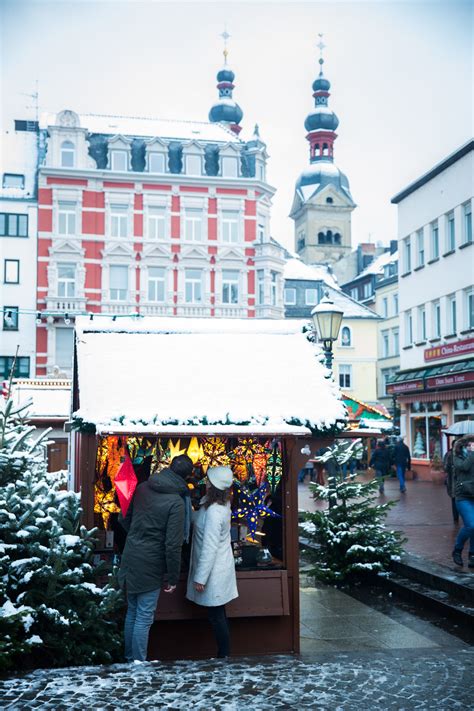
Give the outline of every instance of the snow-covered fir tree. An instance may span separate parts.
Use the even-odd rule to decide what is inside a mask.
[[[10,398],[0,405],[0,668],[24,668],[28,666],[55,666],[109,662],[119,658],[121,646],[121,635],[115,620],[118,607],[122,604],[120,593],[109,584],[101,588],[96,585],[97,568],[92,565],[94,546],[94,530],[89,531],[80,524],[80,495],[65,489],[65,473],[47,473],[44,437],[38,437],[26,422],[27,404],[15,408]]]
[[[312,572],[316,578],[325,582],[336,583],[357,575],[364,571],[380,572],[387,569],[392,558],[399,556],[402,550],[402,539],[400,533],[386,529],[383,522],[389,510],[396,502],[376,503],[375,498],[378,491],[378,481],[373,480],[366,482],[357,480],[357,475],[343,477],[342,465],[361,455],[361,440],[335,442],[318,460],[325,463],[328,476],[328,486],[323,486],[316,484],[309,486],[316,492],[318,497],[328,502],[328,509],[304,514],[304,520],[300,525],[303,535],[317,546],[308,549],[308,555],[314,565]]]

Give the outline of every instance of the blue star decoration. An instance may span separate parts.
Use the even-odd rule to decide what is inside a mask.
[[[240,482],[234,481],[234,484],[239,494],[240,506],[232,512],[232,519],[238,521],[245,518],[249,533],[248,539],[254,542],[258,542],[255,538],[256,531],[259,518],[270,517],[277,517],[281,518],[281,516],[269,508],[264,503],[269,488],[268,482],[264,482],[261,486],[252,493],[245,487],[240,484]]]

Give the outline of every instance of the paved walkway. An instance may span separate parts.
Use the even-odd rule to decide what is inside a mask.
[[[416,480],[407,482],[407,494],[400,494],[398,480],[389,477],[385,483],[385,496],[379,497],[381,502],[388,500],[398,500],[397,505],[392,508],[386,520],[390,527],[403,532],[408,540],[404,547],[407,551],[453,569],[460,570],[452,563],[451,554],[459,526],[452,521],[451,504],[444,485]],[[307,481],[303,484],[299,484],[299,508],[310,511],[324,506],[324,503],[313,499]],[[463,570],[468,573],[466,566]]]

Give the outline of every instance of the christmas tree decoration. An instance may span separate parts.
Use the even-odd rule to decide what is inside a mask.
[[[267,462],[266,471],[267,481],[269,482],[271,489],[271,493],[274,494],[280,483],[283,473],[282,458],[281,443],[278,441],[267,441],[265,449],[269,452]]]
[[[102,487],[102,483],[97,481],[94,491],[94,513],[97,513],[101,514],[104,527],[107,530],[110,517],[111,514],[116,513],[120,513],[120,509],[115,500],[115,490],[112,488],[106,492]]]
[[[114,485],[120,504],[122,514],[125,518],[131,501],[138,482],[131,459],[127,456],[121,466],[115,478]]]
[[[240,506],[232,512],[232,519],[238,521],[245,518],[249,533],[246,539],[252,542],[257,542],[257,526],[260,518],[269,517],[281,518],[282,517],[264,504],[265,500],[268,494],[268,483],[264,482],[259,488],[252,493],[245,487],[236,482],[235,486],[239,495],[239,502]]]
[[[230,463],[230,458],[226,451],[226,438],[214,437],[207,437],[202,439],[202,447],[203,453],[201,459],[201,466],[204,473],[206,473],[209,467],[218,466],[228,466]]]
[[[194,465],[197,465],[201,460],[204,453],[202,445],[199,444],[197,437],[192,437],[186,453],[191,459]]]
[[[418,431],[416,435],[415,441],[413,449],[413,455],[416,457],[422,458],[426,455],[426,451],[421,431]]]

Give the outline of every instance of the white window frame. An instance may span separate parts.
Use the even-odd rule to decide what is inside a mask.
[[[153,240],[166,240],[166,219],[167,217],[165,208],[154,206],[148,206],[147,213],[147,238]]]
[[[352,339],[352,330],[349,326],[345,325],[343,325],[341,329],[340,343],[341,347],[348,348],[352,347],[353,346]],[[344,341],[343,336],[343,335],[346,330],[349,334],[348,341]]]
[[[230,270],[224,269],[222,272],[222,303],[225,304],[234,305],[239,303],[240,295],[240,274],[238,270]]]
[[[59,262],[57,265],[57,296],[61,298],[71,298],[76,296],[76,264],[72,262]],[[72,276],[61,276],[60,271],[66,267],[72,271]]]
[[[123,239],[129,237],[129,207],[126,205],[116,205],[110,204],[110,237],[116,239]]]
[[[257,270],[257,301],[258,305],[264,305],[265,301],[265,279],[264,270]]]
[[[292,306],[296,305],[296,288],[292,287],[285,287],[284,290],[284,304],[288,306]],[[291,295],[290,297],[290,293],[291,291]]]
[[[388,318],[388,297],[383,297],[382,300],[382,314],[383,318]]]
[[[318,303],[318,289],[316,288],[306,288],[305,291],[305,305],[310,306],[316,306]]]
[[[161,152],[155,151],[150,151],[148,154],[148,172],[155,174],[162,174],[166,173],[166,161],[165,154]],[[152,164],[158,157],[160,160],[160,168],[158,171]]]
[[[20,284],[20,260],[16,259],[11,259],[8,258],[4,259],[3,282],[5,284]]]
[[[456,246],[455,227],[455,216],[453,211],[446,214],[446,247],[445,252],[449,253],[455,250]]]
[[[426,307],[423,305],[418,307],[418,315],[417,313],[418,326],[417,341],[426,341],[427,337],[426,311]]]
[[[235,210],[223,210],[221,214],[221,229],[222,241],[226,243],[237,243],[239,240],[239,212]]]
[[[74,168],[76,161],[76,149],[75,145],[72,141],[68,140],[64,140],[61,144],[60,151],[60,163],[61,167],[70,168]]]
[[[354,383],[353,384],[352,365],[350,364],[339,364],[338,373],[339,383],[339,387],[344,390],[349,390],[353,389]]]
[[[397,316],[399,313],[399,298],[398,293],[394,293],[393,296],[393,310],[394,316]]]
[[[147,276],[147,296],[149,302],[158,303],[163,303],[166,298],[166,269],[163,267],[149,266]]]
[[[400,351],[399,334],[399,328],[397,327],[392,329],[392,355],[396,356],[399,355]]]
[[[221,175],[224,177],[239,177],[239,161],[237,156],[221,156]]]
[[[473,240],[472,217],[472,211],[471,202],[467,202],[462,206],[463,210],[463,244],[470,244]]]
[[[186,268],[184,272],[184,280],[185,302],[188,304],[201,304],[203,301],[203,274],[202,270],[193,268]],[[199,276],[195,275],[199,273]]]
[[[441,324],[441,305],[440,300],[432,301],[432,314],[433,338],[441,338],[442,325]]]
[[[72,370],[73,353],[74,343],[73,328],[57,327],[55,330],[55,336],[54,340],[55,344],[54,351],[55,365],[59,366],[61,369]],[[69,335],[66,337],[70,339],[70,358],[66,363],[66,359],[63,360],[58,358],[58,347],[60,339],[58,334],[61,334],[61,338],[66,333]],[[65,353],[66,351],[64,348],[63,350]]]
[[[277,272],[273,271],[271,271],[271,304],[276,307],[277,301],[277,282],[278,276]]]
[[[390,335],[389,329],[387,329],[382,331],[381,332],[382,358],[386,358],[390,356],[390,344],[389,333]]]
[[[257,239],[259,243],[263,243],[265,240],[265,225],[262,223],[258,223],[257,228]]]
[[[409,346],[413,345],[413,315],[411,310],[405,311],[405,346]]]
[[[466,330],[470,330],[474,329],[474,287],[470,287],[464,291],[465,311],[465,326]]]
[[[410,236],[403,239],[404,250],[403,254],[404,268],[404,273],[411,273],[411,238]]]
[[[420,268],[425,266],[425,259],[424,236],[424,229],[419,229],[416,234],[417,254],[417,267]]]
[[[204,238],[204,211],[199,208],[186,208],[184,212],[184,240],[188,242],[203,242]]]
[[[373,286],[371,281],[370,281],[363,283],[363,299],[365,299],[369,298],[373,296]]]
[[[119,302],[124,302],[128,301],[128,295],[130,286],[129,267],[125,265],[114,264],[109,266],[109,291],[110,301]],[[126,274],[126,288],[112,286],[112,275],[117,273],[116,269],[121,269],[120,274]]]
[[[435,260],[439,259],[440,254],[439,243],[439,225],[437,220],[431,223],[431,260]]]
[[[77,211],[75,203],[67,201],[59,201],[57,211],[57,231],[59,235],[76,235],[76,223]]]
[[[129,152],[125,149],[112,148],[110,151],[110,169],[115,172],[128,172]],[[116,163],[120,157],[120,159],[124,158],[124,167],[117,167]]]
[[[192,175],[199,176],[203,174],[203,160],[201,155],[195,154],[190,154],[185,156],[185,171],[187,175]]]
[[[457,334],[457,312],[456,293],[447,296],[447,335]]]

